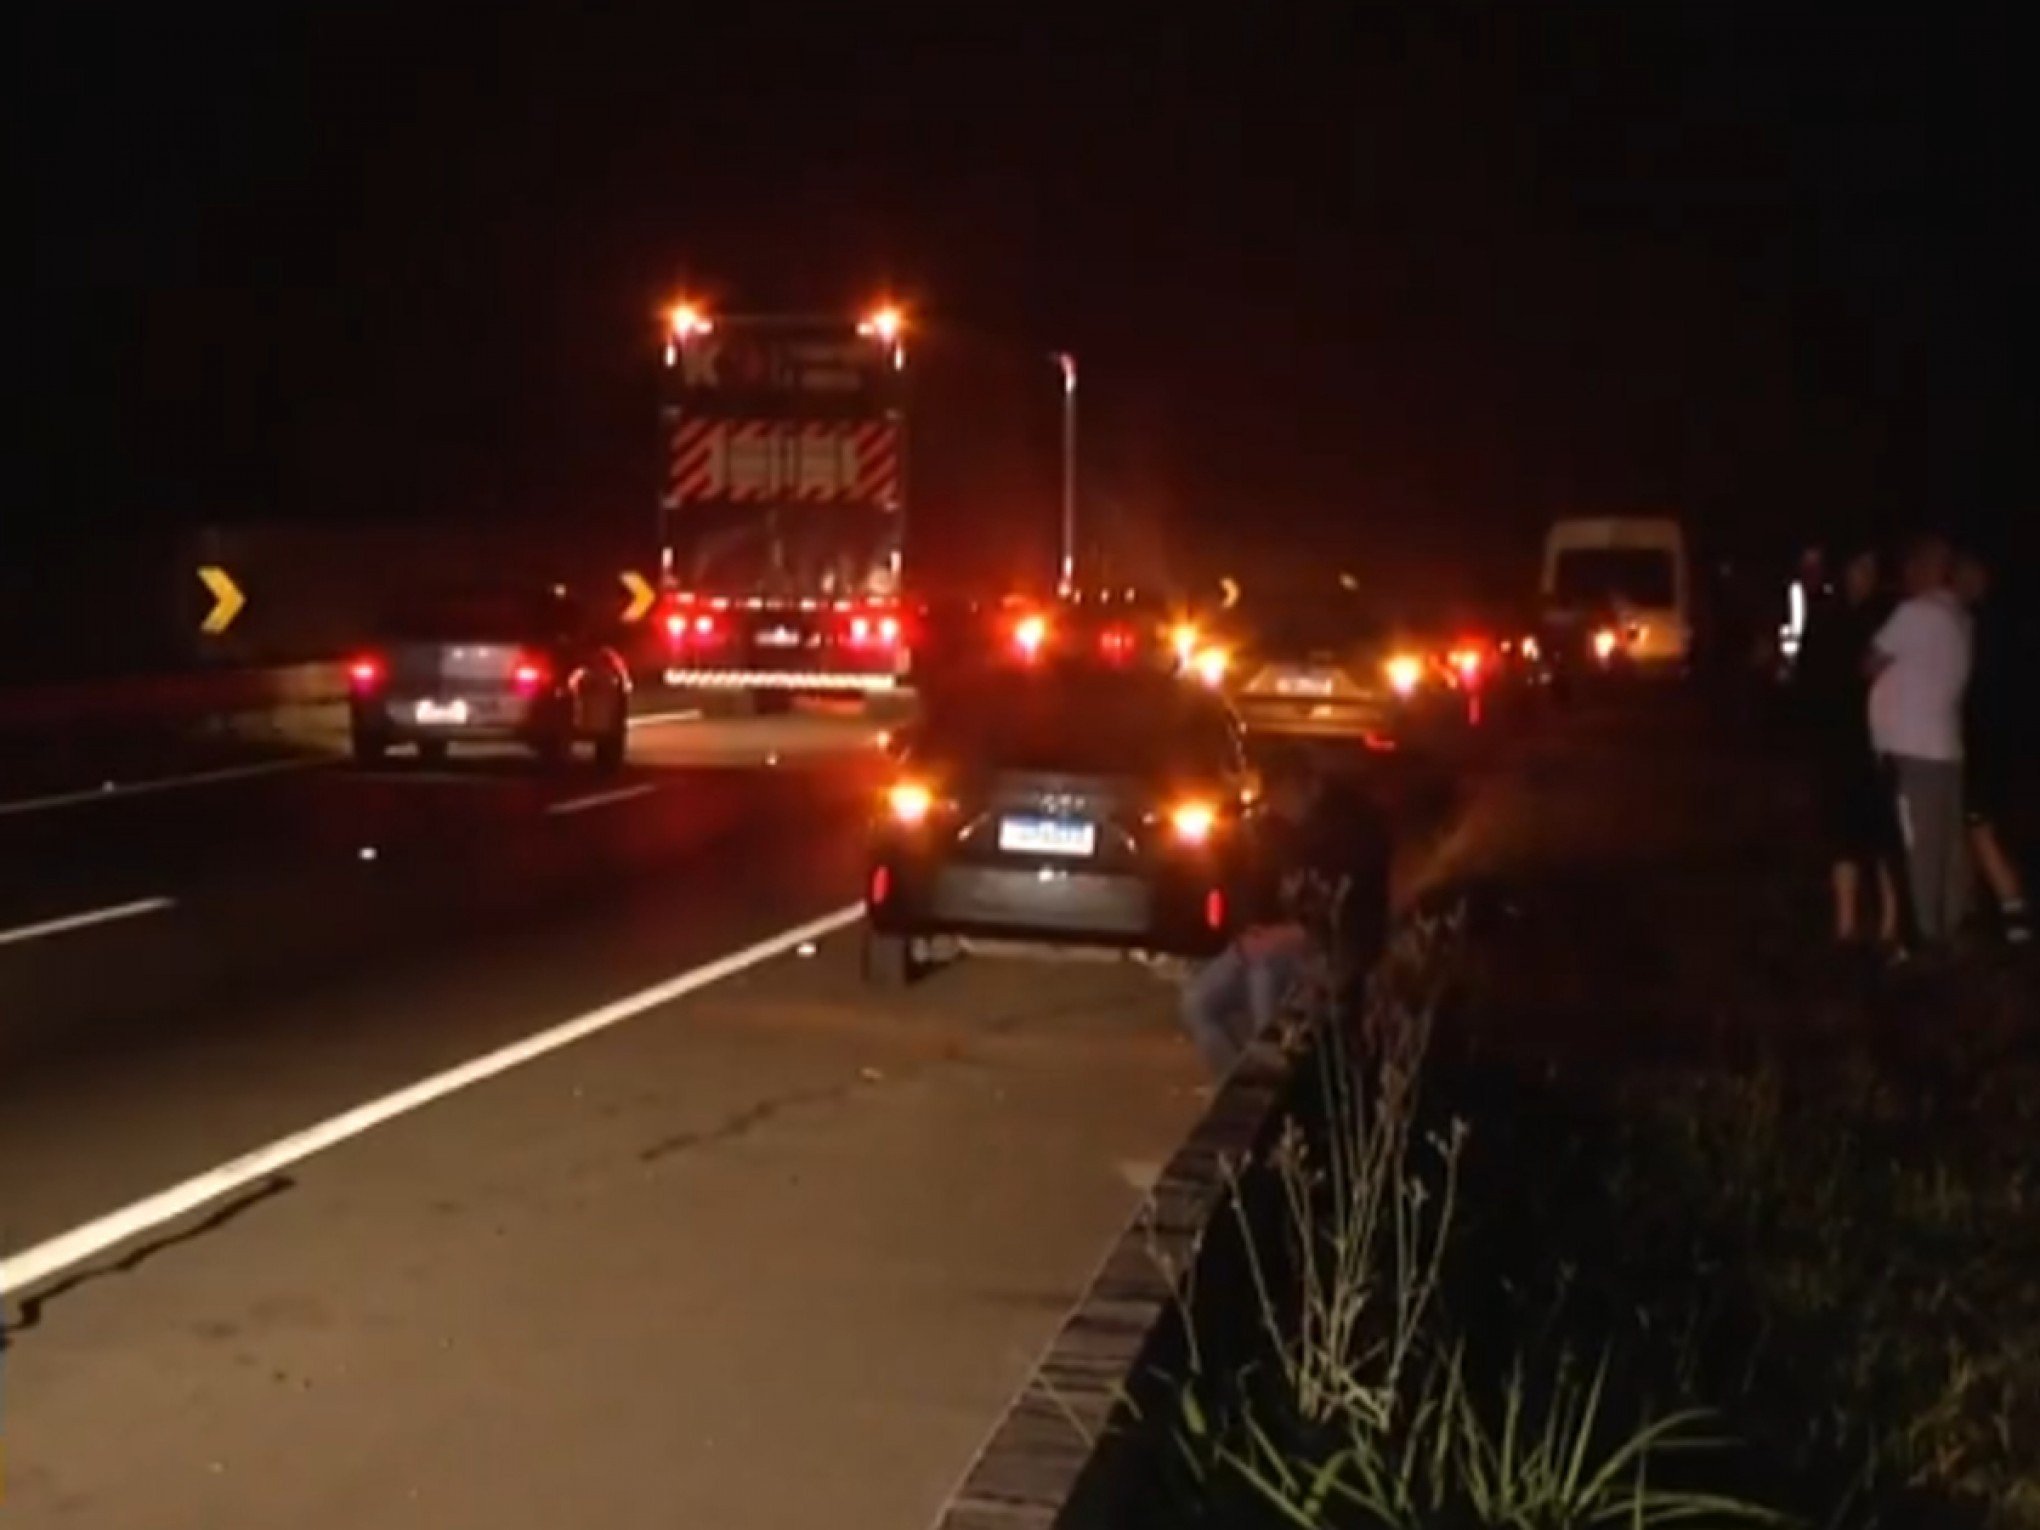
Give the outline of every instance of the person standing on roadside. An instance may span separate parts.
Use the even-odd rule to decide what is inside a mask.
[[[1962,713],[1971,664],[1971,624],[1952,587],[1953,553],[1945,538],[1929,535],[1914,541],[1904,562],[1905,597],[1874,636],[1866,668],[1872,677],[1868,711],[1873,743],[1887,771],[1903,847],[1915,930],[1921,941],[1938,948],[1951,941],[1960,928],[1968,897],[1968,871],[1964,840]]]
[[[2004,846],[1997,827],[2005,808],[2016,729],[2012,683],[2006,659],[2007,645],[1997,627],[1997,614],[1989,602],[1989,568],[1979,556],[1967,552],[1956,561],[1954,589],[1969,611],[1973,622],[1973,660],[1964,713],[1964,790],[1970,848],[1998,907],[2002,934],[2008,943],[2022,945],[2031,941],[2031,930],[2020,871]]]
[[[1839,590],[1819,600],[1808,618],[1794,673],[1830,863],[1834,939],[1841,946],[1857,943],[1867,881],[1875,881],[1878,941],[1888,949],[1897,944],[1899,910],[1893,868],[1898,843],[1891,801],[1880,777],[1869,724],[1867,667],[1872,641],[1882,622],[1875,553],[1863,548],[1842,566]]]

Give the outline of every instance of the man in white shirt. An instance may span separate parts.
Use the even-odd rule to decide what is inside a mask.
[[[1874,638],[1870,663],[1873,679],[1868,704],[1873,746],[1887,765],[1895,791],[1917,933],[1922,940],[1939,945],[1956,935],[1965,910],[1969,874],[1964,846],[1963,769],[1963,702],[1971,665],[1971,630],[1968,616],[1952,588],[1953,554],[1946,540],[1927,536],[1914,545],[1905,561],[1906,596]]]

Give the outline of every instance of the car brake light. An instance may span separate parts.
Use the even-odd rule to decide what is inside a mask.
[[[868,890],[868,901],[875,906],[883,905],[889,899],[891,888],[891,875],[890,868],[881,864],[873,868],[870,874]]]
[[[1130,656],[1134,647],[1134,635],[1129,629],[1119,626],[1113,626],[1105,629],[1100,636],[1100,647],[1105,656],[1112,660],[1121,660]]]
[[[933,806],[933,795],[926,786],[916,782],[899,782],[888,791],[888,806],[895,820],[909,826],[921,824],[927,818]]]
[[[1226,898],[1222,889],[1214,887],[1207,891],[1204,901],[1204,918],[1207,929],[1214,932],[1221,931],[1225,926],[1227,914]]]
[[[898,643],[901,633],[901,625],[897,617],[888,615],[881,618],[878,624],[879,639],[887,645]]]
[[[1472,645],[1462,645],[1451,652],[1450,659],[1451,665],[1464,682],[1471,683],[1479,678],[1483,665],[1483,656],[1479,648]]]
[[[378,688],[384,679],[384,666],[380,660],[372,657],[363,657],[354,661],[349,668],[350,683],[356,691],[369,691]]]
[[[1021,619],[1014,627],[1014,642],[1023,655],[1031,659],[1039,653],[1047,639],[1047,622],[1041,615],[1030,615]]]
[[[1216,825],[1217,815],[1215,808],[1208,803],[1198,801],[1179,804],[1171,810],[1169,818],[1172,829],[1178,840],[1188,844],[1202,844],[1208,841]]]
[[[545,684],[549,676],[549,666],[537,658],[528,657],[519,660],[512,672],[513,684],[520,693],[528,695],[535,693]]]
[[[666,619],[666,627],[669,637],[676,641],[684,637],[688,629],[687,617],[681,613],[676,612],[668,615]]]

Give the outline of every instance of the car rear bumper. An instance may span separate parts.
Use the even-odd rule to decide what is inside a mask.
[[[489,697],[466,698],[469,715],[459,720],[421,722],[418,711],[419,697],[385,696],[371,699],[354,698],[349,707],[354,733],[396,743],[438,739],[457,742],[518,742],[557,734],[569,719],[565,708],[545,700]]]
[[[1219,879],[1190,875],[1086,872],[1069,869],[927,864],[904,858],[874,860],[866,887],[866,909],[871,926],[880,933],[916,936],[946,935],[1050,944],[1091,945],[1186,955],[1211,954],[1227,940],[1231,897]]]

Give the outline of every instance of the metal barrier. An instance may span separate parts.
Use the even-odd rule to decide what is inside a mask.
[[[346,697],[346,672],[340,663],[322,662],[271,667],[209,670],[0,691],[0,730],[21,731],[131,723],[166,723],[267,712],[287,707],[337,703]]]

